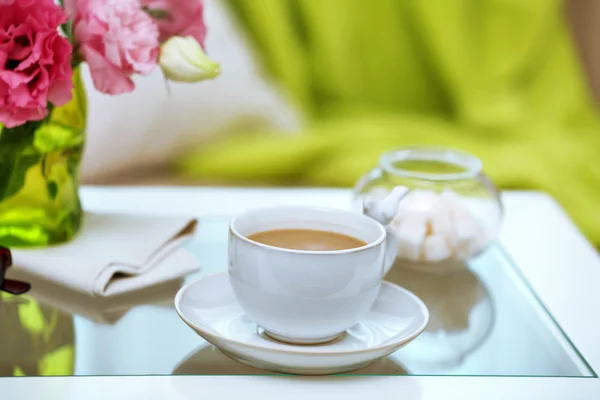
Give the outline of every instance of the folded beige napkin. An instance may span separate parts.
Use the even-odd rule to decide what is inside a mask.
[[[87,213],[81,231],[73,241],[63,245],[36,249],[13,250],[13,262],[15,269],[65,286],[76,291],[91,295],[107,297],[137,290],[184,276],[199,269],[197,262],[191,254],[181,247],[184,242],[191,237],[198,222],[191,218]]]

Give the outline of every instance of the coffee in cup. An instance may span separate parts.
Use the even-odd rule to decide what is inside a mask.
[[[248,239],[267,245],[283,248],[290,249],[312,251],[322,251],[345,250],[365,246],[368,244],[363,241],[354,237],[335,232],[309,229],[278,229],[259,232],[248,236]]]

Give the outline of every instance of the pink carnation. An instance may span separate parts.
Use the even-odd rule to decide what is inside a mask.
[[[206,29],[203,17],[203,0],[141,0],[142,4],[149,13],[154,16],[159,28],[160,34],[160,41],[164,42],[173,36],[193,36],[204,48],[204,42],[206,34]]]
[[[158,28],[150,16],[142,10],[139,0],[69,0],[64,3],[67,11],[74,19],[74,36],[80,52],[89,65],[91,74],[95,87],[101,92],[114,95],[129,92],[134,89],[134,84],[131,78],[133,74],[149,74],[156,65],[159,53]]]
[[[70,60],[72,49],[68,41],[58,33],[58,28],[67,18],[62,9],[54,4],[54,0],[0,0],[0,122],[8,128],[18,126],[28,121],[44,119],[48,112],[48,101],[57,107],[63,105],[71,99],[72,83],[72,71]]]

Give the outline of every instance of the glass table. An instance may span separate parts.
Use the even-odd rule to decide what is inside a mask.
[[[43,376],[66,375],[86,376],[139,375],[251,375],[272,373],[242,365],[228,358],[198,336],[176,316],[172,299],[183,281],[171,282],[124,297],[112,299],[92,299],[51,283],[31,279],[33,284],[32,293],[15,298],[3,293],[0,303],[0,376]],[[571,377],[597,377],[595,373],[537,297],[503,248],[499,244],[468,265],[453,265],[443,271],[423,271],[400,265],[395,265],[386,279],[407,288],[423,299],[431,312],[431,319],[424,333],[408,346],[366,368],[352,373],[366,375],[534,376]],[[202,272],[187,277],[185,281],[196,280],[199,276],[227,270],[227,232],[229,216],[202,218],[197,234],[186,246],[202,264]]]

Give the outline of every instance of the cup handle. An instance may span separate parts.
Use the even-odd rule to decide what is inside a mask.
[[[386,246],[384,264],[384,277],[392,267],[394,263],[398,253],[398,247],[397,238],[394,229],[389,225],[384,226],[386,233]]]

